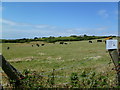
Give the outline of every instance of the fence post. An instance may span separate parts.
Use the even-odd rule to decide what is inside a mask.
[[[112,50],[108,50],[113,62],[115,66],[115,68],[117,72],[117,85],[120,86],[120,61],[119,54],[117,50],[118,49],[114,49]]]
[[[11,66],[5,59],[1,54],[0,56],[0,60],[2,63],[1,67],[2,67],[3,70],[11,80],[18,80],[19,78],[15,73],[12,68]]]
[[[10,79],[15,81],[15,84],[19,86],[21,84],[19,82],[22,77],[24,77],[18,70],[13,67],[10,63],[5,60],[4,56],[0,54],[0,60],[1,64],[0,62],[0,68],[1,66],[3,70]]]

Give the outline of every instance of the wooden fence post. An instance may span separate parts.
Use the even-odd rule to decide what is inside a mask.
[[[3,56],[3,55],[0,54],[0,63],[1,61],[0,68],[1,66],[3,70],[10,79],[15,81],[15,84],[19,86],[20,85],[19,80],[20,82],[21,77],[25,77],[18,71],[17,72],[17,68],[16,70],[9,62],[7,62]]]
[[[119,54],[117,50],[118,49],[114,49],[112,50],[108,50],[113,62],[115,66],[115,68],[117,72],[117,80],[118,84],[117,82],[118,86],[120,86],[120,61]]]
[[[0,56],[0,62],[2,62],[2,65],[1,66],[3,70],[11,80],[18,80],[19,78],[15,73],[15,72],[11,66],[5,59],[1,54]]]

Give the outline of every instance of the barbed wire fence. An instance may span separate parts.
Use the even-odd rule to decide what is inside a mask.
[[[77,64],[66,67],[64,67],[56,69],[54,69],[54,72],[62,70],[69,69],[73,67],[76,67],[89,61],[92,61],[93,59],[94,58],[90,58],[86,59],[80,59],[85,61],[83,61],[76,65]],[[43,72],[39,73],[40,76],[44,77],[48,77],[61,78],[69,78],[71,76],[63,76],[57,75],[51,76],[53,75],[49,76],[51,75],[45,75],[48,73],[53,73],[53,70],[49,70],[51,71]],[[107,63],[106,63],[102,65],[97,66],[96,68],[105,67],[103,66],[108,66],[113,62],[109,63],[111,62]],[[95,71],[91,72],[85,75],[87,76],[91,75],[91,74]],[[64,82],[66,83],[61,83],[64,84],[69,84],[71,82]],[[0,73],[5,73],[2,71],[0,71]],[[7,77],[6,78],[8,77],[4,75],[3,77]],[[4,86],[8,84],[4,84],[3,86]],[[20,72],[22,72],[21,70]]]

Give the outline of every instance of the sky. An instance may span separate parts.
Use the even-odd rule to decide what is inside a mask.
[[[0,28],[2,27],[2,38],[5,39],[10,39],[27,38],[42,37],[57,36],[61,36],[80,35],[85,35],[83,34],[92,35],[102,36],[107,35],[117,35],[118,33],[118,3],[116,2],[3,2],[0,8],[0,12],[2,13],[2,18],[0,18],[0,22],[2,22],[2,26]]]

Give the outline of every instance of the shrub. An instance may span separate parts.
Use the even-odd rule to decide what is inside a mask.
[[[77,73],[72,73],[70,77],[71,83],[71,84],[73,87],[77,87],[78,85],[79,78],[78,77]]]

